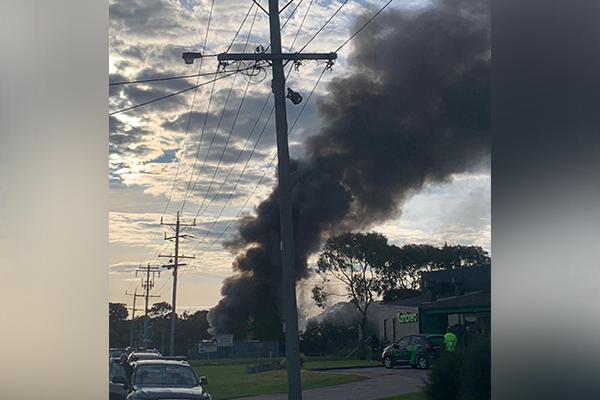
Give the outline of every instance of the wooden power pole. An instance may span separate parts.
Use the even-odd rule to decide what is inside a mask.
[[[280,200],[280,236],[282,271],[282,289],[287,362],[288,388],[288,400],[302,400],[300,369],[299,340],[295,286],[294,247],[289,150],[287,138],[288,132],[286,109],[285,78],[283,67],[285,61],[298,62],[304,60],[327,60],[331,65],[337,57],[337,53],[282,53],[280,29],[279,9],[278,0],[269,0],[268,12],[270,25],[271,53],[260,52],[251,54],[237,53],[222,53],[217,56],[220,63],[225,64],[230,61],[268,61],[272,67],[272,89],[274,94],[276,113],[276,131],[278,155],[278,169]],[[187,64],[192,64],[194,59],[203,57],[198,53],[189,52],[182,55]]]
[[[165,233],[165,240],[174,240],[175,246],[175,256],[159,254],[159,257],[169,257],[170,259],[169,264],[162,266],[165,268],[173,270],[173,293],[172,302],[171,325],[170,350],[170,355],[174,357],[175,324],[176,318],[176,302],[177,280],[177,267],[187,265],[183,263],[179,263],[179,259],[186,258],[196,258],[193,256],[189,256],[179,255],[179,238],[190,236],[180,234],[180,228],[183,226],[196,226],[196,220],[191,224],[182,224],[180,221],[180,215],[177,211],[177,218],[175,223],[164,223],[161,217],[161,225],[168,225],[175,226],[175,235],[171,237],[167,237]]]
[[[143,295],[137,294],[137,287],[133,294],[129,294],[128,295],[127,290],[125,294],[129,296],[133,296],[133,305],[131,309],[132,309],[132,320],[130,336],[130,347],[133,347],[134,343],[135,320],[135,311],[143,311],[140,309],[136,309],[136,301],[137,297],[143,297]]]
[[[136,276],[138,272],[144,272],[146,275],[145,279],[146,280],[142,279],[142,287],[145,291],[144,298],[145,296],[145,309],[143,331],[143,345],[144,349],[148,349],[148,314],[149,298],[154,297],[161,297],[159,296],[150,295],[150,291],[154,286],[154,277],[157,272],[160,276],[160,271],[155,267],[151,267],[149,263],[146,268],[138,268],[136,271]]]

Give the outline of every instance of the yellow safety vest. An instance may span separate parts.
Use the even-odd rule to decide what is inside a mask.
[[[457,337],[453,333],[449,332],[445,334],[444,338],[444,342],[446,346],[446,350],[450,351],[454,351],[456,349],[457,341]]]

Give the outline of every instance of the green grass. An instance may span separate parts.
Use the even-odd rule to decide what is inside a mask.
[[[306,357],[302,368],[308,369],[323,368],[340,368],[360,366],[370,366],[374,365],[381,366],[381,363],[375,362],[370,361],[372,360],[366,360],[350,359],[343,357]]]
[[[215,400],[220,400],[274,393],[287,393],[287,376],[285,370],[272,371],[247,375],[245,369],[246,365],[256,365],[262,360],[241,360],[229,359],[227,360],[218,360],[220,365],[210,365],[207,360],[192,360],[191,365],[198,376],[206,376],[210,382],[206,389]],[[348,374],[333,374],[302,370],[302,390],[343,384],[362,380],[367,378]]]
[[[258,364],[278,361],[283,362],[284,358],[265,358],[243,359],[221,359],[199,360],[188,360],[188,361],[192,367],[201,366],[216,366],[245,365],[254,365]]]
[[[333,357],[324,356],[320,357],[303,357],[303,369],[328,368],[342,368],[358,366],[367,366],[376,365],[380,367],[381,363],[368,360],[349,359],[345,357]],[[283,358],[264,358],[260,359],[226,359],[204,360],[189,360],[189,363],[193,366],[209,366],[244,365],[254,365],[258,364],[278,361],[282,363],[286,360]]]
[[[377,399],[378,400],[425,400],[425,399],[424,395],[420,392],[414,392],[412,393],[408,393],[394,396]]]

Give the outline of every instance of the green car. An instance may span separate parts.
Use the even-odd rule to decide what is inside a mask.
[[[397,365],[407,364],[414,368],[427,369],[442,349],[444,345],[444,335],[438,334],[414,334],[403,337],[384,349],[382,355],[383,365],[390,369]]]

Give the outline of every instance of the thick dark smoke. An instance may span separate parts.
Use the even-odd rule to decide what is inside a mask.
[[[425,10],[408,12],[386,10],[353,40],[354,49],[350,60],[352,75],[336,79],[329,85],[327,100],[318,105],[324,124],[306,143],[306,159],[292,161],[293,201],[297,280],[308,277],[307,259],[318,250],[323,237],[347,230],[365,229],[399,215],[402,206],[408,198],[421,190],[424,184],[449,182],[454,174],[467,172],[479,166],[491,153],[490,121],[490,32],[489,1],[450,0],[436,3]],[[269,198],[258,206],[255,215],[242,221],[237,235],[225,245],[238,256],[233,264],[236,275],[227,279],[222,288],[223,298],[208,316],[215,332],[233,333],[239,338],[281,339],[279,232],[278,188],[275,188]],[[355,26],[362,26],[367,18],[359,18]]]

